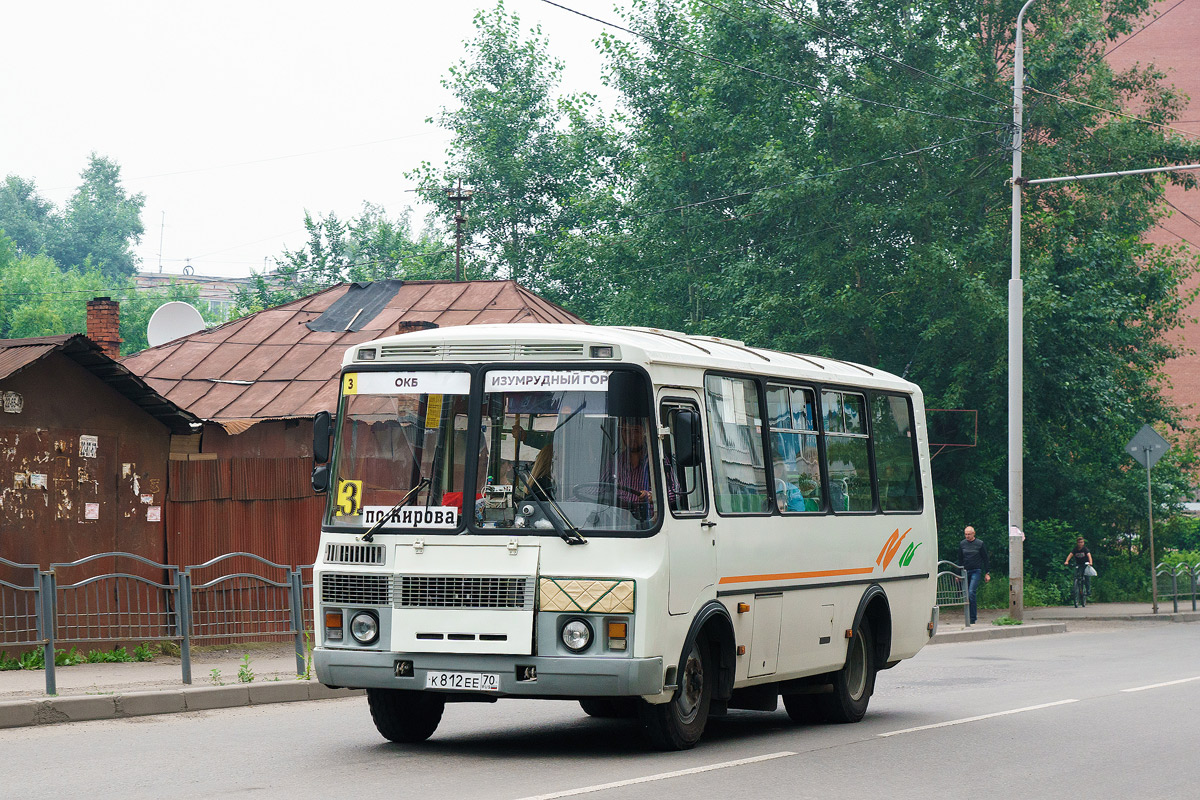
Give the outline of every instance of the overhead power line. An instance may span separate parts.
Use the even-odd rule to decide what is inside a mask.
[[[1155,23],[1160,20],[1184,2],[1186,0],[1179,0],[1173,6],[1157,16],[1141,28],[1104,53],[1105,57],[1111,54]]]
[[[868,99],[842,92],[831,92],[816,86],[787,78],[730,61],[681,45],[672,43],[662,38],[630,29],[571,8],[551,0],[542,0],[542,2],[581,17],[677,51],[687,53],[696,57],[766,78],[835,98],[849,99],[862,103],[930,117],[997,127],[1006,126],[1007,122],[988,121],[942,114]]]
[[[1136,116],[1053,93],[1042,91],[1032,87],[1026,86],[1024,90],[1064,102],[1089,108],[1107,113],[1112,115],[1174,132],[1189,138],[1196,138],[1199,134]]]

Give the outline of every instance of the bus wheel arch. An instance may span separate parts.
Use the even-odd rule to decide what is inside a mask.
[[[713,700],[724,701],[732,694],[735,660],[733,628],[727,612],[720,604],[713,602],[705,606],[695,617],[684,643],[678,664],[668,673],[668,680],[676,686],[669,702],[653,704],[643,701],[638,704],[639,717],[652,744],[659,750],[683,750],[692,748],[702,735]]]
[[[886,593],[879,584],[871,584],[866,590],[861,598],[855,614],[853,630],[857,631],[864,623],[870,627],[874,651],[874,663],[877,670],[889,664],[892,640],[892,616],[888,599]]]
[[[816,696],[817,711],[829,722],[851,723],[860,721],[865,715],[880,666],[884,664],[890,651],[891,629],[891,616],[886,594],[878,584],[872,584],[864,593],[855,614],[853,626],[848,632],[846,661],[842,668],[830,674],[832,691]]]
[[[706,604],[694,617],[685,642],[684,652],[686,653],[691,643],[702,637],[706,640],[712,651],[713,661],[717,670],[717,674],[713,689],[713,698],[719,700],[729,700],[733,691],[736,668],[736,640],[732,621],[725,606],[714,600]]]

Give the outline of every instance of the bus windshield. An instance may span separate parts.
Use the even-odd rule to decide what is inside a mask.
[[[325,524],[337,527],[364,527],[381,522],[380,531],[419,528],[457,529],[461,522],[470,378],[467,372],[399,372],[346,372],[342,377],[342,400],[338,416],[333,482],[334,493]]]
[[[645,415],[623,416],[628,410],[616,408],[608,394],[610,372],[591,370],[496,370],[485,373],[480,435],[480,463],[487,465],[478,478],[475,524],[485,529],[533,528],[553,535],[556,524],[589,532],[617,532],[651,530],[657,523],[661,507],[652,463],[651,422]]]

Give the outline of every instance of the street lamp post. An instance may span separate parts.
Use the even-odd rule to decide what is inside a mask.
[[[1022,142],[1024,69],[1023,62],[1023,27],[1025,13],[1034,0],[1027,0],[1017,16],[1014,50],[1013,128],[1012,141],[1013,161],[1012,182],[1012,217],[1011,276],[1008,287],[1008,455],[1009,477],[1009,615],[1016,620],[1023,620],[1023,438],[1023,284],[1020,276],[1021,242]]]

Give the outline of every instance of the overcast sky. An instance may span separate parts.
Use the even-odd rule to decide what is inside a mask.
[[[416,202],[412,183],[403,175],[424,160],[442,163],[447,133],[425,121],[451,100],[439,82],[474,31],[471,21],[475,11],[495,4],[473,0],[328,3],[297,0],[282,2],[61,2],[44,0],[6,4],[0,59],[0,175],[15,174],[34,181],[40,194],[61,208],[69,198],[91,151],[118,161],[127,190],[145,193],[142,271],[153,272],[161,271],[179,274],[189,259],[198,275],[244,275],[264,269],[264,260],[304,244],[303,212],[353,217],[366,200],[383,206],[393,217]],[[551,51],[566,62],[569,91],[599,91],[601,60],[593,45],[601,27],[537,0],[507,0],[505,7],[520,14],[524,28],[539,22],[551,41]],[[576,1],[568,4],[615,21],[611,2]]]

